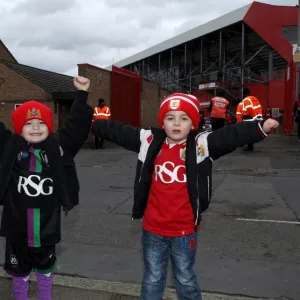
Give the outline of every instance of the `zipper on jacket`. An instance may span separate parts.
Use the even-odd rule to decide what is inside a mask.
[[[147,156],[149,149],[150,146],[154,138],[154,136],[149,144],[148,149],[148,150],[147,150],[144,162],[142,164],[140,173],[140,177],[137,184],[136,189],[137,191],[138,187],[138,186],[140,182],[142,175],[143,167],[146,160]],[[132,217],[132,220],[134,220],[134,217]]]
[[[198,222],[199,216],[199,208],[200,204],[199,195],[199,186],[198,173],[198,169],[197,172],[197,211],[196,216],[195,225],[196,227]]]
[[[207,181],[208,195],[208,202],[210,202],[210,179],[208,175],[207,177]]]

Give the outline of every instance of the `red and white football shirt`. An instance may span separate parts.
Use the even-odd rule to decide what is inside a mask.
[[[148,202],[143,221],[143,228],[152,233],[164,236],[177,237],[194,233],[194,215],[188,193],[185,162],[186,143],[169,145],[166,141],[162,146],[161,150],[154,162],[154,171],[152,177],[152,183],[149,194]]]

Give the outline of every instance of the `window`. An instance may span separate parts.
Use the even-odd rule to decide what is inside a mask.
[[[14,109],[16,109],[22,104],[15,104],[14,107]]]

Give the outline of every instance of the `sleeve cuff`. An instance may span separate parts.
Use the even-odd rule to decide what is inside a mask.
[[[261,121],[263,122],[258,122],[258,129],[260,133],[263,138],[268,136],[268,134],[264,132],[263,127],[263,125],[265,121]]]

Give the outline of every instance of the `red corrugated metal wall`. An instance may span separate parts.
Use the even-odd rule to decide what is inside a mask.
[[[285,81],[283,80],[271,80],[270,82],[269,80],[269,85],[268,102],[268,106],[271,108],[279,108],[280,110],[284,110],[285,87]]]
[[[141,77],[136,73],[128,71],[124,69],[113,66],[112,69],[112,86],[111,101],[112,119],[119,121],[132,126],[140,127],[141,109]]]
[[[293,114],[292,114],[295,98],[295,69],[295,65],[292,61],[287,67],[286,72],[285,88],[284,99],[284,116],[283,127],[285,132],[288,133],[292,133],[294,124],[293,119]]]
[[[248,86],[252,95],[257,97],[259,99],[264,111],[267,107],[274,108],[278,108],[281,110],[285,109],[284,108],[285,94],[285,81],[283,80],[272,80],[267,84],[259,83],[253,84],[249,84]]]
[[[248,84],[247,87],[249,88],[251,95],[252,95],[258,98],[263,108],[264,109],[265,109],[267,105],[268,93],[268,89],[267,84],[261,83],[256,83],[254,84]]]

